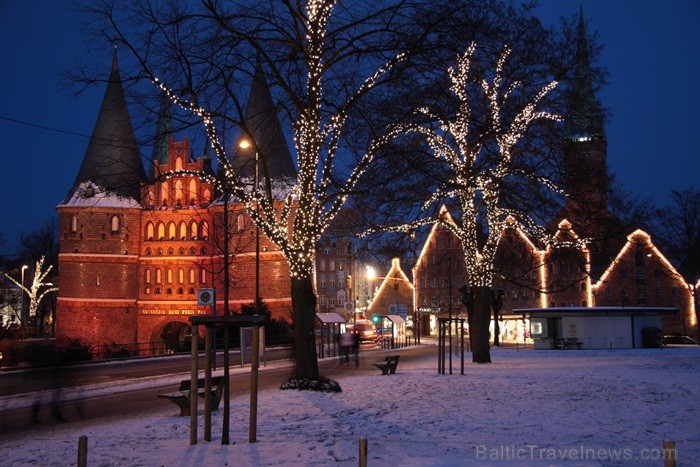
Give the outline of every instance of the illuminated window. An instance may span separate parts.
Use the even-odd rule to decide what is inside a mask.
[[[183,241],[187,239],[187,226],[185,222],[181,222],[179,226],[179,235],[181,240]]]
[[[189,184],[188,197],[189,195],[190,204],[195,204],[196,202],[197,187],[195,179],[191,179]]]
[[[151,271],[150,269],[146,269],[145,272],[145,280],[146,284],[150,284],[151,282]]]
[[[208,238],[209,234],[209,223],[206,221],[202,221],[201,226],[201,234],[202,238],[206,240]]]
[[[177,157],[175,161],[175,170],[182,170],[183,168],[183,162],[181,157]]]
[[[176,227],[174,222],[170,222],[168,225],[168,238],[171,240],[175,240],[176,236]]]
[[[183,284],[185,279],[184,272],[184,270],[183,269],[179,269],[178,274],[178,282],[181,284]]]
[[[189,282],[191,283],[195,283],[196,276],[195,271],[192,267],[189,272]]]
[[[211,192],[208,188],[203,190],[203,197],[205,201],[209,202],[211,199]]]
[[[162,282],[162,273],[161,269],[157,269],[156,272],[156,283],[159,284]]]
[[[206,284],[207,275],[205,269],[201,269],[200,272],[200,284]]]
[[[182,180],[177,180],[175,184],[175,199],[176,205],[180,206],[182,205],[183,195],[183,187]]]
[[[168,204],[168,198],[169,186],[167,182],[163,182],[161,188],[161,202],[163,206],[167,206]]]
[[[75,214],[71,216],[70,232],[72,233],[76,233],[78,229],[77,216]]]
[[[111,232],[114,233],[119,231],[120,227],[120,221],[119,216],[115,215],[114,214],[111,218],[110,226],[111,228]]]
[[[167,282],[168,284],[172,284],[173,280],[173,273],[172,269],[168,269],[167,272]]]
[[[146,239],[150,241],[152,241],[154,237],[154,226],[152,222],[148,222],[146,225]]]
[[[163,223],[161,222],[159,222],[157,226],[158,238],[159,240],[163,240],[165,237],[165,227]]]

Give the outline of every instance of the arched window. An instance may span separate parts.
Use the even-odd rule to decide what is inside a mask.
[[[145,272],[145,282],[146,284],[150,284],[151,282],[151,271],[150,269],[146,269]]]
[[[203,198],[205,202],[207,202],[211,201],[211,193],[210,189],[206,188],[203,192]]]
[[[245,218],[243,214],[239,214],[237,217],[237,232],[240,232],[244,230],[245,228]]]
[[[198,236],[198,232],[199,230],[198,225],[196,221],[192,221],[190,224],[190,237],[192,240],[196,240]]]
[[[200,272],[200,284],[206,284],[207,275],[205,269],[201,269]]]
[[[147,193],[146,202],[146,206],[153,206],[155,197],[154,190],[151,188],[149,188]]]
[[[157,284],[161,284],[162,282],[162,273],[161,269],[157,269],[156,272],[156,282]]]
[[[175,161],[175,170],[182,170],[183,168],[183,162],[181,157],[177,157]]]
[[[184,271],[183,269],[179,269],[178,274],[178,282],[181,284],[185,283],[184,282]]]
[[[167,272],[167,282],[168,284],[172,284],[173,280],[173,273],[172,269],[168,269]]]
[[[188,195],[190,202],[190,204],[194,204],[196,203],[197,193],[197,186],[196,181],[195,179],[191,179],[189,183],[189,190]]]
[[[171,240],[175,240],[176,236],[176,227],[174,222],[170,222],[168,225],[168,238]]]
[[[185,222],[181,222],[179,226],[179,236],[182,241],[186,240],[187,238],[187,226]]]
[[[71,217],[70,232],[72,233],[76,233],[78,229],[77,215],[73,214]]]
[[[113,233],[118,232],[120,228],[120,219],[118,215],[113,215],[111,218],[110,225],[112,234]]]
[[[191,284],[195,283],[196,278],[195,269],[193,268],[191,268],[189,272],[189,283]]]
[[[206,221],[202,221],[201,228],[201,235],[202,239],[207,239],[209,235],[209,223]]]
[[[164,207],[168,205],[169,191],[169,186],[167,182],[163,182],[161,186],[161,203]]]
[[[157,225],[157,236],[160,241],[164,240],[165,236],[165,227],[163,223],[161,222],[160,221]]]
[[[180,206],[182,205],[183,195],[183,187],[182,180],[177,180],[175,183],[175,201],[176,205]]]
[[[148,241],[152,241],[154,238],[154,226],[152,222],[148,222],[146,225],[146,229],[145,236]]]

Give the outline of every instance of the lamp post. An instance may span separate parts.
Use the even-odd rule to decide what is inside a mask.
[[[259,256],[260,252],[260,232],[256,222],[255,245],[255,314],[259,314],[260,290],[260,260]],[[254,172],[254,183],[256,195],[256,213],[259,213],[259,203],[257,199],[259,188],[259,155],[257,150],[255,150],[255,155],[254,159],[255,163]],[[244,139],[240,141],[239,146],[242,149],[248,149],[252,146],[248,140]]]
[[[24,309],[24,298],[25,290],[24,292],[25,282],[25,271],[28,267],[28,265],[23,265],[21,269],[21,286],[22,286],[20,290],[21,294],[20,309],[20,317],[22,324],[26,324],[26,319]]]

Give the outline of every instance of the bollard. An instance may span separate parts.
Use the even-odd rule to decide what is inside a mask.
[[[87,467],[87,457],[88,443],[87,436],[79,436],[78,452],[78,456],[77,467]]]
[[[367,455],[368,451],[367,446],[367,439],[365,438],[360,438],[359,441],[359,467],[367,467]]]
[[[664,467],[676,467],[676,447],[674,441],[663,441],[663,451]]]

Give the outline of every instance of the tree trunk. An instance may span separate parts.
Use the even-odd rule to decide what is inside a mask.
[[[489,344],[489,327],[491,315],[491,300],[490,287],[481,286],[472,288],[474,296],[474,306],[472,322],[470,326],[470,337],[472,348],[473,363],[491,363]]]
[[[311,276],[303,278],[292,278],[291,282],[295,349],[295,377],[299,379],[312,380],[319,380],[318,364],[315,341],[314,324],[316,304],[316,297],[313,291]]]

